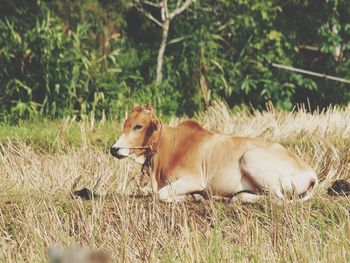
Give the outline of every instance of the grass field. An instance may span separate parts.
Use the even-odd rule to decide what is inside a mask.
[[[350,197],[327,197],[326,190],[335,179],[350,179],[350,106],[343,109],[332,108],[312,115],[302,109],[293,113],[280,112],[273,109],[262,113],[230,112],[223,104],[217,103],[205,113],[195,116],[206,128],[226,134],[261,137],[269,141],[279,142],[293,150],[315,168],[320,178],[320,184],[313,199],[305,203],[296,203],[280,206],[268,199],[253,205],[207,201],[203,203],[166,204],[154,201],[151,195],[140,196],[140,167],[129,160],[118,161],[109,155],[109,148],[120,133],[122,124],[115,121],[94,122],[92,118],[79,122],[69,118],[59,121],[24,122],[16,126],[0,125],[0,262],[46,262],[48,247],[87,246],[107,252],[114,262],[334,262],[350,262]],[[94,189],[101,196],[93,201],[74,200],[70,198],[70,190],[84,187]],[[170,125],[175,125],[181,120],[174,118],[169,121]]]

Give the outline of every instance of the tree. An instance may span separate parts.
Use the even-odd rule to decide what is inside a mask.
[[[176,6],[175,6],[174,10],[170,11],[168,4],[168,0],[164,0],[155,2],[144,0],[135,0],[135,4],[136,8],[148,18],[162,28],[162,40],[159,49],[157,59],[156,84],[160,84],[162,82],[163,76],[162,72],[164,57],[165,50],[168,42],[168,35],[171,22],[176,16],[180,14],[187,9],[190,5],[197,0],[177,0]],[[150,6],[156,7],[160,9],[161,17],[161,22],[143,7]]]

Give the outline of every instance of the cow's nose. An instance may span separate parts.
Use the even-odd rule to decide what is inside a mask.
[[[116,158],[118,156],[118,152],[120,148],[115,147],[111,147],[110,151],[111,155],[115,156]]]

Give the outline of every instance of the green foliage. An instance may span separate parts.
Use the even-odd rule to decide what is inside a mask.
[[[35,15],[33,24],[25,24],[18,15],[6,17],[0,21],[1,43],[3,47],[0,57],[2,68],[0,75],[2,82],[2,107],[5,112],[11,111],[14,115],[22,118],[40,113],[47,116],[57,116],[68,113],[83,114],[93,111],[100,115],[107,107],[110,102],[108,98],[109,93],[113,92],[113,87],[109,84],[115,84],[115,77],[121,70],[119,63],[120,46],[111,41],[109,53],[98,52],[99,50],[91,48],[89,35],[93,29],[93,24],[88,22],[78,24],[73,30],[65,28],[64,23],[42,4],[38,4],[39,14]],[[24,14],[30,13],[29,8]]]
[[[161,29],[134,9],[128,0],[45,1],[3,0],[0,12],[0,118],[14,120],[36,116],[57,117],[65,115],[89,115],[92,111],[96,117],[108,116],[123,116],[133,101],[143,103],[150,100],[156,105],[161,114],[191,114],[202,109],[216,99],[224,99],[231,106],[246,104],[262,107],[271,100],[278,108],[289,109],[296,103],[309,101],[312,107],[338,103],[345,104],[350,101],[350,90],[348,85],[323,79],[315,78],[272,68],[271,63],[290,65],[350,79],[349,51],[350,47],[350,4],[347,0],[311,1],[291,1],[284,3],[272,0],[257,1],[253,0],[202,0],[193,5],[172,22],[169,34],[169,44],[165,52],[164,80],[159,86],[154,85],[157,52],[160,44]],[[149,9],[156,18],[160,16],[159,9]]]
[[[277,63],[299,67],[346,78],[350,78],[348,42],[349,36],[345,29],[349,27],[349,18],[346,14],[350,7],[349,3],[334,1],[322,4],[311,1],[294,1],[281,5],[276,1],[222,1],[214,6],[212,1],[208,0],[196,5],[187,18],[179,20],[175,26],[176,35],[189,35],[190,39],[178,46],[176,53],[186,54],[180,59],[186,59],[191,65],[185,67],[193,69],[198,73],[192,86],[193,92],[201,90],[200,75],[204,76],[213,98],[225,98],[229,105],[236,105],[242,103],[258,106],[263,106],[267,101],[271,101],[280,108],[289,109],[297,102],[307,102],[308,96],[313,106],[325,106],[331,103],[349,103],[350,94],[348,85],[275,69],[271,67],[271,63]],[[312,52],[299,48],[306,45],[320,46],[319,50]],[[342,56],[339,61],[333,54],[335,49],[340,47],[342,51]],[[333,23],[339,34],[331,33],[332,25],[329,21]],[[187,77],[193,79],[193,75],[190,71]]]

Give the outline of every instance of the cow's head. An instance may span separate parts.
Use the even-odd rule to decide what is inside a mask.
[[[149,102],[145,107],[134,105],[131,113],[124,123],[124,128],[122,134],[115,144],[111,147],[111,154],[117,158],[120,159],[127,157],[133,157],[137,163],[144,163],[145,159],[145,149],[136,149],[139,147],[153,147],[155,140],[159,139],[160,131],[161,124],[159,120],[155,115],[154,109]]]

